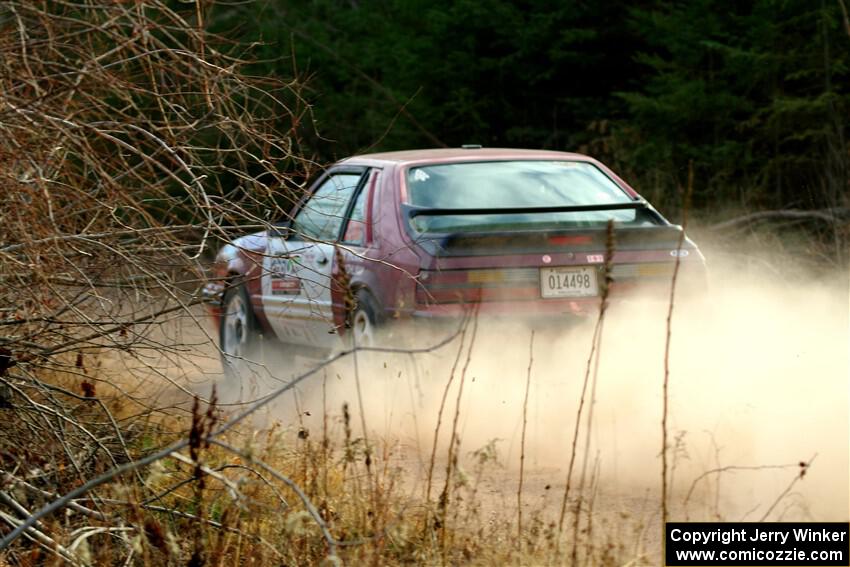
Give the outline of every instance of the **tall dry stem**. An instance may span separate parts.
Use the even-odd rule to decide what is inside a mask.
[[[528,402],[533,363],[534,330],[530,332],[529,349],[529,362],[527,370],[527,375],[523,406],[521,438],[520,453],[520,463],[519,478],[517,492],[517,548],[520,553],[522,550],[522,540],[523,536],[522,527],[522,498],[525,464],[525,449],[527,420]]]
[[[602,292],[597,319],[591,339],[591,348],[585,366],[585,372],[574,427],[564,493],[562,499],[558,525],[559,538],[563,531],[564,523],[569,495],[572,487],[572,481],[580,432],[581,420],[583,414],[587,389],[590,382],[591,371],[602,329],[602,323],[607,306],[613,250],[613,223],[609,221],[606,232],[606,248],[611,248],[610,253],[606,253]]]
[[[693,163],[689,168],[687,189],[684,197],[682,226],[678,239],[669,297],[665,331],[664,366],[664,371],[662,393],[662,417],[661,421],[662,437],[661,455],[662,459],[661,482],[661,511],[662,527],[668,520],[669,515],[668,458],[668,431],[670,356],[672,333],[672,319],[675,302],[675,296],[676,286],[680,265],[681,250],[684,244],[691,198],[693,190]]]
[[[593,370],[591,385],[590,400],[586,418],[584,450],[582,461],[582,469],[578,489],[578,496],[574,511],[571,557],[571,561],[573,565],[577,564],[578,558],[580,523],[580,516],[584,500],[584,493],[589,457],[593,419],[593,412],[596,402],[596,393],[604,322],[607,309],[611,283],[613,279],[611,275],[615,250],[615,236],[613,220],[609,220],[606,229],[606,244],[605,261],[603,267],[603,283],[597,325],[594,335],[594,343],[588,360],[583,393],[586,386],[592,360]],[[565,501],[567,496],[567,489],[565,489]],[[562,504],[562,514],[565,509]],[[573,449],[575,452],[575,438]],[[573,461],[571,456],[571,467]]]
[[[465,362],[461,372],[455,404],[455,408],[449,441],[446,468],[446,476],[443,490],[438,501],[438,516],[441,520],[440,535],[441,545],[444,559],[447,547],[446,539],[448,511],[450,503],[453,473],[458,469],[458,454],[461,441],[458,435],[458,427],[462,397],[468,369],[472,359],[472,354],[478,329],[478,312],[480,308],[480,301],[473,305],[471,314],[472,322],[472,329]]]

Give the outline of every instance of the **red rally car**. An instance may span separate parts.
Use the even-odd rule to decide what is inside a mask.
[[[632,296],[638,288],[657,288],[668,294],[675,261],[679,258],[682,280],[704,280],[705,260],[691,239],[680,241],[681,227],[671,224],[614,172],[588,156],[564,152],[466,147],[368,154],[345,159],[326,169],[288,218],[261,232],[244,236],[224,246],[215,260],[212,279],[203,290],[220,330],[220,345],[224,362],[246,359],[261,339],[271,339],[303,349],[331,350],[354,338],[357,344],[369,344],[377,327],[411,320],[456,318],[474,303],[480,316],[507,315],[566,322],[570,316],[597,312],[604,275],[608,220],[614,220],[615,234],[610,299]]]

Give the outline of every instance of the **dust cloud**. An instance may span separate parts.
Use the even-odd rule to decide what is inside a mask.
[[[809,278],[804,270],[783,276],[768,263],[717,254],[709,257],[710,287],[704,296],[677,301],[673,312],[669,364],[668,452],[672,482],[673,519],[758,521],[770,511],[769,520],[847,521],[849,465],[848,279],[846,273],[823,273]],[[441,402],[456,358],[457,364],[442,414],[437,455],[443,463],[456,412],[462,466],[468,466],[470,452],[494,440],[503,473],[513,491],[520,461],[523,413],[532,325],[520,320],[494,320],[481,317],[465,372],[473,325],[467,329],[465,345],[459,352],[459,339],[431,353],[417,355],[362,353],[357,356],[357,370],[369,441],[395,447],[408,473],[420,479],[431,454]],[[661,479],[662,411],[667,302],[638,298],[613,305],[604,318],[597,369],[593,362],[578,437],[576,479],[586,458],[597,485],[610,495],[649,495],[657,501]],[[596,321],[595,315],[584,322],[565,323],[562,328],[535,329],[528,396],[525,465],[532,491],[544,483],[562,490],[576,427],[576,418]],[[341,404],[349,402],[355,435],[363,435],[352,357],[330,367],[297,393],[296,402],[277,405],[273,417],[320,434],[327,411],[338,434]],[[438,341],[442,335],[420,333],[405,340],[420,347]],[[589,411],[593,411],[588,447],[586,443]],[[803,477],[800,464],[811,462]]]

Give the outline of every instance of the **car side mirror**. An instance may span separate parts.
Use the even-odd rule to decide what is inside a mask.
[[[281,238],[285,240],[289,238],[294,234],[294,230],[292,228],[292,221],[290,220],[275,222],[269,230],[269,236]]]

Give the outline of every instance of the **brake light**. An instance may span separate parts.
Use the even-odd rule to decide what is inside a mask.
[[[548,239],[549,244],[557,246],[578,245],[590,244],[593,240],[591,236],[587,235],[558,235],[554,236],[550,236]]]

